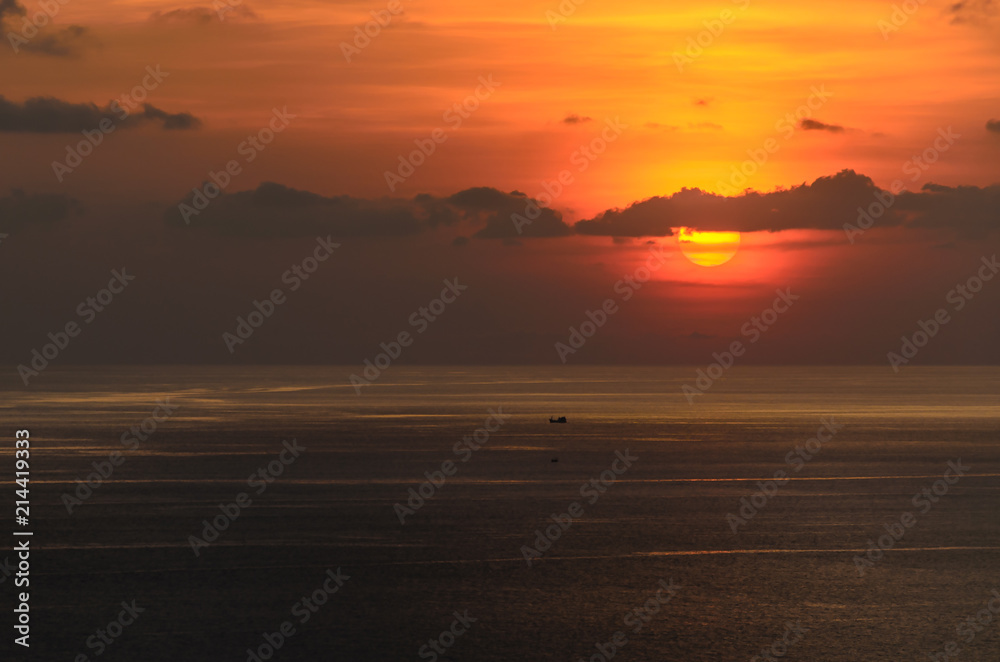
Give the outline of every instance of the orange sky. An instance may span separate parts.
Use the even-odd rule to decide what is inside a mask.
[[[12,101],[45,94],[69,101],[104,103],[139,82],[146,64],[159,64],[171,76],[148,100],[172,112],[191,112],[206,123],[196,135],[166,135],[152,131],[110,144],[66,184],[67,191],[79,195],[110,179],[129,192],[174,199],[228,159],[247,132],[263,127],[273,106],[287,106],[299,119],[239,181],[241,190],[270,179],[323,194],[387,195],[383,174],[419,138],[444,124],[442,112],[474,91],[479,76],[491,75],[502,85],[396,193],[449,193],[478,184],[535,194],[543,181],[570,167],[573,151],[593,140],[605,118],[618,118],[630,128],[566,190],[556,206],[583,216],[689,186],[715,191],[734,165],[773,136],[781,147],[746,185],[760,190],[792,185],[852,167],[885,187],[900,175],[904,161],[930,144],[940,126],[952,126],[965,137],[913,189],[928,181],[984,185],[996,180],[997,143],[983,140],[983,123],[997,114],[1000,52],[996,22],[954,23],[946,2],[929,2],[885,41],[877,24],[891,15],[892,3],[849,1],[819,6],[775,0],[741,2],[585,2],[552,30],[545,11],[558,11],[558,2],[510,2],[491,8],[464,2],[401,2],[403,12],[348,64],[339,45],[386,3],[247,2],[256,19],[227,15],[226,22],[152,21],[149,16],[182,7],[154,2],[68,3],[56,17],[56,25],[86,24],[96,41],[78,60],[2,55],[3,93]],[[2,179],[27,188],[52,187],[50,162],[65,145],[65,138],[2,135],[0,141],[7,149],[35,145],[22,161],[0,165]],[[775,124],[806,101],[812,87],[824,85],[834,96],[814,112],[815,119],[847,128],[841,133],[798,131],[785,138]],[[672,57],[726,10],[735,18],[682,73]],[[153,149],[159,156],[146,169],[125,164]],[[571,113],[593,120],[572,125],[560,122]]]

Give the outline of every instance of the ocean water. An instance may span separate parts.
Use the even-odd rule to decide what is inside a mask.
[[[26,388],[6,380],[0,407],[10,458],[15,429],[31,430],[32,632],[29,660],[254,660],[333,660],[592,660],[749,661],[766,649],[783,660],[926,660],[951,645],[955,660],[996,662],[1000,653],[1000,543],[1000,368],[943,368],[735,368],[691,405],[680,390],[695,378],[695,368],[392,368],[358,396],[347,379],[354,367],[256,367],[51,368]],[[175,410],[142,440],[130,433],[166,398]],[[115,451],[124,459],[89,492],[77,486]],[[191,543],[217,515],[225,528],[196,555]],[[108,625],[122,612],[122,600],[144,610],[124,628]],[[1,577],[6,603],[12,602],[12,578]],[[566,425],[549,424],[549,416],[567,416]],[[4,483],[13,492],[11,460]],[[68,513],[64,494],[79,498]],[[250,504],[233,511],[241,493]],[[14,529],[9,508],[2,523]]]

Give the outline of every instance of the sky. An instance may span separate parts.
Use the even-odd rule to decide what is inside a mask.
[[[180,4],[140,1],[41,3],[0,0],[0,270],[7,284],[0,299],[8,318],[0,362],[24,365],[71,321],[83,328],[52,363],[363,363],[404,331],[415,335],[398,360],[407,363],[635,363],[707,365],[738,340],[751,345],[741,360],[749,364],[882,364],[942,308],[949,318],[908,364],[996,364],[999,279],[990,283],[1000,221],[1000,1],[900,3],[849,0],[820,6],[781,0],[698,2],[508,2],[496,7],[445,1],[341,2],[298,1]],[[738,245],[726,244],[716,267],[695,260],[683,229],[740,233]],[[251,334],[234,342],[240,321],[279,288],[285,297]],[[123,267],[136,277],[100,311],[79,312]],[[607,319],[573,353],[560,348],[609,301]],[[419,313],[456,277],[465,289],[437,315]],[[780,293],[798,298],[772,324],[754,323]],[[311,258],[309,279],[285,273]]]

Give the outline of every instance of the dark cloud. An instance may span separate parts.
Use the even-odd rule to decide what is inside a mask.
[[[1000,228],[1000,183],[983,188],[972,186],[949,187],[930,183],[925,185],[919,193],[902,192],[892,210],[892,221],[916,228],[950,228],[966,237],[984,237]]]
[[[189,113],[169,113],[146,103],[143,112],[137,115],[133,114],[129,116],[130,121],[133,117],[154,121],[161,121],[164,130],[191,130],[201,127],[201,121],[197,118]]]
[[[873,220],[877,227],[949,229],[960,235],[982,237],[1000,228],[1000,184],[982,188],[974,186],[949,187],[927,183],[919,192],[902,192],[896,196],[877,187],[870,178],[847,169],[835,175],[818,178],[813,183],[767,192],[749,191],[731,198],[695,189],[684,189],[674,195],[647,199],[622,209],[612,209],[568,227],[559,213],[518,192],[507,193],[491,187],[470,188],[444,198],[424,193],[411,198],[362,199],[349,196],[328,197],[267,182],[254,190],[220,195],[212,200],[192,195],[164,214],[169,225],[186,226],[185,213],[192,227],[210,228],[225,234],[252,236],[299,236],[317,233],[346,237],[415,235],[441,227],[464,226],[454,245],[466,245],[468,238],[497,240],[568,237],[574,234],[611,237],[621,244],[624,238],[672,237],[675,228],[688,227],[706,231],[775,232],[797,229],[844,230],[846,224],[857,224],[860,210],[874,209],[873,215],[888,202],[887,209]]]
[[[951,4],[947,10],[952,19],[952,23],[958,24],[965,23],[979,23],[1000,14],[1000,4],[995,0],[965,0]]]
[[[87,27],[72,25],[59,31],[41,34],[25,43],[20,45],[21,49],[27,52],[56,57],[75,58],[81,55],[84,47],[88,44],[90,33]]]
[[[1000,120],[989,120],[986,124],[986,129],[991,132],[1000,133]]]
[[[809,131],[825,131],[835,133],[841,133],[845,131],[844,127],[839,125],[829,124],[819,121],[807,118],[800,121],[799,127],[804,130]]]
[[[180,8],[164,12],[158,11],[150,15],[150,21],[157,23],[164,24],[168,23],[206,25],[233,19],[256,19],[257,15],[244,4],[233,6],[226,4],[219,10],[201,7]]]
[[[576,124],[584,123],[592,121],[592,118],[588,116],[582,116],[575,114],[570,114],[561,121],[562,123],[571,125]]]
[[[672,228],[689,227],[711,231],[774,232],[793,229],[842,230],[847,223],[856,224],[860,209],[878,208],[883,200],[890,202],[887,211],[874,221],[878,227],[904,226],[908,227],[950,229],[967,236],[981,236],[1000,228],[1000,184],[983,188],[968,186],[954,188],[929,184],[917,193],[903,192],[893,201],[891,194],[878,188],[871,179],[849,169],[835,175],[821,178],[812,183],[765,193],[751,191],[739,196],[725,197],[695,189],[685,189],[669,197],[657,197],[633,204],[625,209],[608,210],[595,218],[578,222],[574,228],[579,234],[607,236],[669,236]]]
[[[0,231],[4,232],[16,230],[24,226],[42,223],[50,223],[62,220],[71,215],[82,213],[82,208],[77,201],[67,196],[58,194],[42,194],[28,195],[23,190],[15,189],[8,195],[0,198]]]
[[[29,16],[25,7],[15,0],[0,0],[0,32],[4,33],[5,38],[16,53],[25,52],[58,57],[76,57],[80,55],[84,46],[91,40],[87,28],[73,24],[60,30],[44,29],[40,30],[29,20],[30,32],[25,29],[25,21],[35,16]],[[34,13],[46,15],[41,9]]]
[[[164,129],[192,129],[200,126],[200,120],[187,113],[168,113],[148,104],[144,104],[142,112],[132,112],[125,116],[125,109],[113,103],[103,109],[92,103],[72,103],[49,97],[39,97],[31,98],[22,103],[7,100],[0,94],[0,132],[29,133],[71,133],[96,129],[103,119],[109,119],[118,127],[134,127],[147,122],[161,122]]]
[[[480,187],[464,191],[449,198],[449,202],[468,213],[475,213],[486,226],[473,236],[482,239],[502,239],[526,237],[544,238],[568,236],[573,233],[572,229],[564,223],[560,212],[542,206],[523,194],[513,193],[507,194],[492,188]]]
[[[206,205],[194,194],[165,213],[166,221],[171,225],[199,227],[210,228],[223,233],[256,236],[293,236],[324,232],[340,237],[393,236],[413,235],[441,226],[452,226],[462,222],[474,227],[485,226],[473,235],[480,239],[502,239],[516,237],[569,236],[573,231],[563,223],[558,212],[538,206],[539,217],[518,236],[511,215],[523,212],[534,202],[521,194],[509,194],[492,188],[482,187],[465,190],[446,198],[421,193],[412,199],[386,198],[372,200],[343,196],[328,197],[271,183],[263,183],[256,190],[220,195]],[[194,213],[199,206],[206,207],[199,213]]]
[[[524,206],[526,195],[514,193],[508,194],[491,187],[474,187],[449,196],[448,201],[464,209],[477,212],[492,211],[514,203],[519,203]]]
[[[9,17],[22,16],[26,15],[26,10],[15,0],[0,0],[0,22],[9,18]]]
[[[166,218],[168,224],[186,226],[189,219],[191,227],[210,228],[222,233],[255,236],[291,236],[324,233],[345,237],[385,235],[398,236],[417,234],[434,222],[427,216],[434,213],[427,206],[415,201],[394,199],[366,200],[344,196],[328,197],[271,183],[264,183],[254,190],[221,195],[211,200],[203,211],[185,218],[184,209],[180,206],[167,209]],[[204,204],[198,195],[192,195],[181,203],[195,210]],[[213,190],[210,183],[202,188]]]

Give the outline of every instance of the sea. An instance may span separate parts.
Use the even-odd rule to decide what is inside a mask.
[[[1000,368],[988,367],[803,367],[736,367],[693,396],[695,367],[392,367],[357,391],[350,379],[359,366],[105,366],[52,367],[25,388],[11,369],[0,387],[6,503],[0,529],[32,536],[2,535],[0,581],[8,624],[25,592],[30,610],[30,649],[13,643],[18,631],[6,627],[0,658],[53,661],[450,661],[719,662],[776,660],[997,662],[1000,649]],[[15,434],[30,432],[28,522],[15,522]],[[18,559],[14,546],[30,538],[28,586],[16,586]]]

